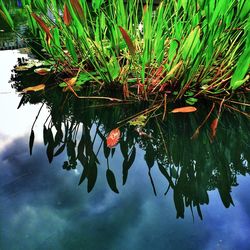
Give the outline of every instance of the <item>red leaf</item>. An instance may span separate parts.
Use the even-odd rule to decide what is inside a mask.
[[[46,39],[49,44],[50,39],[52,39],[52,34],[51,36],[50,30],[49,28],[41,18],[34,13],[31,13],[31,14],[36,21],[45,32],[46,34]]]
[[[176,108],[171,111],[171,113],[186,113],[195,112],[197,109],[195,107],[191,106],[185,106],[187,107]]]
[[[79,16],[79,17],[84,18],[84,15],[83,10],[79,2],[79,0],[70,0],[70,2],[74,10]]]
[[[215,118],[212,122],[210,126],[211,130],[211,136],[213,139],[216,135],[216,132],[218,124],[219,119],[217,118]]]
[[[131,39],[126,31],[120,26],[119,27],[120,31],[127,45],[132,56],[136,55],[135,54],[135,48],[133,44]]]
[[[161,66],[156,70],[156,73],[155,73],[157,77],[160,76],[162,76],[163,70],[164,72],[164,68],[165,67]]]
[[[107,137],[106,143],[107,141],[107,147],[111,148],[116,146],[119,141],[121,133],[119,129],[120,128],[115,128],[117,129],[113,129],[109,134]]]
[[[64,22],[68,27],[70,24],[72,19],[70,13],[66,4],[64,4],[64,9],[63,18]]]

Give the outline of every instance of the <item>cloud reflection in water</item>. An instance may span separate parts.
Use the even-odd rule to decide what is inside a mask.
[[[222,206],[219,196],[212,192],[209,206],[203,206],[204,221],[196,220],[193,224],[191,216],[186,216],[185,220],[176,220],[172,197],[154,196],[143,169],[141,156],[135,160],[137,166],[131,174],[130,181],[118,196],[107,188],[106,182],[99,178],[93,193],[87,194],[85,185],[77,186],[79,176],[73,171],[62,171],[59,167],[60,158],[53,161],[52,165],[48,166],[43,147],[39,145],[31,158],[26,152],[26,138],[19,138],[0,153],[1,165],[0,181],[1,185],[0,207],[1,217],[1,249],[73,249],[77,248],[84,249],[153,249],[181,249],[184,243],[187,249],[234,249],[241,246],[237,249],[247,249],[250,221],[250,216],[244,206],[247,197],[241,194],[250,186],[247,181],[235,189],[236,200],[236,206],[226,209]],[[16,153],[14,160],[11,153]],[[15,150],[18,144],[18,151]],[[100,172],[104,171],[100,167]]]
[[[120,195],[115,194],[108,188],[105,177],[105,170],[101,164],[98,168],[98,180],[93,191],[89,195],[86,191],[86,183],[77,186],[82,167],[78,167],[79,171],[62,171],[61,166],[64,156],[63,154],[53,160],[52,164],[48,164],[44,146],[38,143],[42,141],[40,133],[36,133],[34,152],[31,158],[28,153],[28,137],[31,125],[29,121],[34,117],[40,107],[32,105],[27,105],[17,112],[18,99],[7,83],[9,75],[3,82],[7,85],[0,85],[0,91],[12,92],[6,95],[1,95],[0,102],[0,112],[1,117],[0,142],[0,217],[1,224],[0,231],[0,249],[6,250],[19,249],[95,249],[125,249],[206,249],[248,249],[250,242],[248,235],[250,235],[250,198],[244,190],[249,190],[249,178],[240,179],[240,185],[233,189],[232,195],[236,206],[224,209],[217,191],[210,192],[210,205],[201,207],[205,219],[201,222],[197,217],[193,223],[190,212],[186,213],[185,220],[175,220],[176,213],[171,192],[166,197],[162,195],[165,181],[160,173],[152,169],[152,174],[157,183],[158,197],[154,196],[148,177],[144,159],[144,153],[138,150],[136,159],[130,171],[126,186],[119,187]],[[10,72],[11,67],[16,63],[17,52],[1,52],[1,72]],[[120,159],[115,155],[112,164],[115,172],[115,166],[120,166]],[[3,57],[11,61],[3,64]],[[41,116],[39,128],[44,120]],[[102,157],[99,161],[104,162],[106,158]],[[120,175],[117,180],[122,180]]]

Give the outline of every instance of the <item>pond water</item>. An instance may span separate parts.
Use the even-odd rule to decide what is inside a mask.
[[[216,137],[212,143],[209,137],[209,125],[204,127],[195,141],[189,138],[206,115],[204,111],[191,114],[168,114],[164,123],[157,115],[142,129],[148,136],[141,136],[132,125],[126,124],[121,127],[122,136],[112,155],[107,148],[104,139],[117,122],[131,115],[138,108],[133,106],[120,107],[88,108],[91,104],[73,99],[71,93],[63,107],[61,91],[49,90],[42,94],[32,94],[17,110],[21,97],[16,94],[17,83],[10,85],[11,72],[19,57],[28,57],[17,50],[0,52],[0,70],[1,74],[0,97],[0,114],[1,118],[0,135],[0,249],[160,249],[249,249],[250,241],[250,199],[248,191],[250,187],[249,168],[249,119],[225,111],[221,118]],[[32,155],[28,152],[31,127],[43,101],[44,106],[34,126],[35,138]],[[114,174],[119,194],[112,191],[107,182],[106,173],[108,164]],[[93,184],[96,174],[93,170],[79,186],[83,170],[97,169],[97,181]],[[53,133],[53,148],[49,140],[44,146],[44,123],[48,134]],[[50,151],[54,154],[64,144],[64,151],[52,159]],[[184,200],[186,205],[192,205],[193,215],[190,208],[183,205]],[[56,137],[62,137],[56,144]],[[93,188],[90,193],[86,191]],[[169,186],[169,191],[164,195]]]
[[[185,114],[175,114],[167,113],[166,119],[162,121],[162,110],[157,110],[132,122],[127,118],[132,117],[148,107],[146,103],[138,104],[111,105],[106,101],[76,100],[72,94],[54,86],[49,77],[33,75],[33,69],[15,74],[12,70],[18,62],[18,58],[30,58],[26,49],[0,51],[0,181],[0,250],[29,249],[72,249],[97,250],[102,249],[115,250],[138,249],[195,249],[214,250],[249,249],[250,243],[250,177],[250,153],[249,120],[243,116],[223,109],[215,137],[211,136],[210,124],[215,118],[218,111],[217,105],[206,123],[201,128],[197,138],[191,139],[192,135],[204,120],[212,106],[211,102],[202,104],[195,113]],[[109,132],[120,125],[121,137],[117,146],[110,150],[105,143]],[[44,91],[24,95],[16,93],[26,86],[40,84],[44,81],[49,82]],[[0,34],[2,41],[12,35]],[[34,143],[29,145],[32,141],[32,130],[34,134]],[[173,107],[168,107],[169,112]]]

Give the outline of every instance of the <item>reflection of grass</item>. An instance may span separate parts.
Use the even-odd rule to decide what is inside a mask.
[[[25,7],[28,13],[29,25],[35,35],[41,39],[41,44],[54,61],[56,71],[65,72],[68,77],[79,77],[101,86],[115,84],[121,84],[123,93],[126,98],[138,97],[142,99],[148,99],[152,96],[156,97],[172,96],[176,99],[185,98],[189,104],[194,104],[200,96],[225,96],[230,97],[235,90],[243,90],[249,88],[250,39],[249,30],[249,5],[247,0],[231,0],[226,3],[222,0],[218,1],[181,1],[163,1],[155,8],[152,0],[147,0],[145,6],[141,0],[129,1],[125,4],[123,0],[113,1],[92,0],[92,5],[83,0],[72,0],[59,3],[55,1],[36,1],[30,5],[28,0]]]
[[[146,103],[138,105],[116,103],[115,105],[101,101],[72,99],[68,93],[64,93],[55,90],[42,93],[24,94],[20,104],[24,104],[28,102],[36,104],[40,102],[47,105],[50,111],[50,115],[44,124],[43,133],[44,142],[49,162],[59,155],[64,153],[66,157],[63,164],[63,169],[70,171],[82,166],[82,171],[79,184],[86,182],[89,193],[94,189],[97,178],[102,178],[98,175],[100,167],[107,167],[106,174],[107,183],[114,192],[122,192],[121,185],[129,185],[129,179],[132,173],[131,168],[140,167],[134,164],[137,154],[144,154],[144,161],[139,164],[145,166],[153,192],[158,195],[158,180],[155,175],[157,171],[165,178],[166,195],[171,188],[174,195],[174,201],[177,212],[177,217],[184,217],[186,208],[191,208],[192,214],[195,209],[202,219],[202,205],[209,203],[208,191],[217,189],[225,207],[229,207],[233,202],[231,195],[231,187],[237,185],[237,175],[243,175],[250,174],[248,162],[250,161],[249,155],[248,120],[244,117],[227,112],[216,105],[211,104],[208,109],[199,109],[197,113],[187,114],[178,114],[168,113],[164,122],[162,118],[162,110],[154,108]],[[117,127],[118,123],[120,127],[121,137],[117,146],[111,149],[107,147],[106,138],[110,131]],[[211,130],[210,125],[221,111],[220,118],[215,137],[211,142],[210,138]],[[29,79],[19,79],[14,86],[17,88]],[[32,148],[36,136],[31,132],[30,144]],[[190,139],[198,127],[200,131],[195,139]],[[153,111],[145,116],[145,110]],[[115,159],[121,159],[117,163]],[[209,110],[212,110],[208,117]],[[119,174],[123,177],[118,178]]]
[[[64,164],[64,168],[68,170],[75,168],[78,162],[82,165],[83,169],[79,184],[86,180],[89,192],[93,189],[98,175],[98,167],[106,164],[107,171],[122,172],[122,184],[116,175],[107,181],[112,190],[120,190],[121,184],[125,185],[130,175],[130,170],[133,166],[138,151],[143,152],[145,162],[141,164],[146,165],[153,192],[158,193],[154,172],[158,170],[166,179],[166,194],[170,187],[174,193],[174,201],[177,212],[177,217],[184,217],[185,208],[196,208],[199,215],[202,219],[201,205],[209,203],[208,191],[217,189],[225,207],[229,207],[233,202],[230,194],[232,186],[237,185],[237,175],[250,173],[250,169],[245,163],[250,160],[246,146],[248,139],[247,132],[249,127],[244,127],[245,119],[239,119],[227,114],[221,117],[216,139],[211,144],[209,138],[210,128],[206,124],[196,141],[189,139],[198,125],[197,121],[201,115],[185,115],[186,117],[177,117],[172,114],[163,122],[157,114],[142,129],[146,136],[142,135],[132,126],[127,123],[120,128],[122,135],[117,148],[109,149],[106,144],[106,137],[117,121],[121,120],[124,115],[124,108],[118,107],[84,110],[71,103],[74,110],[69,119],[65,117],[62,120],[63,113],[60,115],[51,113],[51,119],[47,121],[44,132],[47,144],[47,153],[57,155],[63,151],[67,151],[68,159]],[[233,124],[238,122],[244,128],[236,134]],[[125,108],[128,115],[136,111],[132,104]],[[122,159],[119,165],[114,166],[114,154]],[[106,158],[106,163],[98,161],[104,157]],[[109,119],[112,111],[113,122]],[[48,132],[55,129],[56,133]],[[54,107],[53,111],[59,110]],[[209,123],[214,119],[210,118]]]

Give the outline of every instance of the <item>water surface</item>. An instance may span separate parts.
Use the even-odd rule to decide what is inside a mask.
[[[124,156],[120,149],[121,143],[117,146],[113,157],[105,151],[102,140],[98,134],[93,142],[98,126],[104,137],[124,114],[125,110],[109,109],[89,112],[78,103],[73,107],[65,105],[65,117],[60,122],[64,134],[65,122],[79,124],[80,128],[75,138],[78,144],[81,139],[82,127],[89,129],[89,133],[85,132],[85,137],[92,141],[91,148],[98,158],[98,169],[97,180],[91,192],[87,193],[88,179],[78,186],[84,167],[78,159],[76,169],[67,170],[62,168],[63,162],[72,160],[72,155],[66,149],[49,163],[47,149],[43,142],[43,126],[48,115],[52,113],[52,123],[58,121],[60,101],[51,102],[52,97],[39,96],[46,103],[34,127],[35,139],[32,156],[29,155],[29,138],[32,124],[42,103],[31,100],[33,104],[27,103],[17,110],[20,99],[9,82],[12,68],[17,62],[17,58],[25,56],[16,51],[0,51],[1,84],[0,89],[0,114],[1,118],[0,137],[0,249],[145,249],[249,249],[250,241],[250,199],[248,192],[250,187],[249,170],[249,121],[243,118],[235,119],[233,114],[225,114],[218,129],[216,139],[212,144],[209,139],[209,125],[205,127],[197,140],[191,142],[190,138],[198,123],[195,114],[172,116],[161,126],[169,151],[167,158],[159,136],[155,131],[157,127],[153,120],[144,131],[152,134],[154,138],[141,138],[132,126],[126,125],[122,128],[122,136],[121,141],[126,144],[130,153],[136,147],[136,157],[128,172],[128,175],[124,186]],[[184,197],[192,200],[194,219],[190,207],[185,207],[184,218],[177,218],[179,197],[174,203],[174,192],[172,188],[164,195],[169,183],[159,169],[158,163],[163,164],[175,184],[181,183],[176,190]],[[114,174],[119,194],[113,193],[106,180],[107,163]],[[201,194],[193,195],[194,182],[198,185]],[[200,219],[197,209],[197,203],[201,210],[203,220]],[[191,179],[183,179],[183,176],[194,176],[196,182]],[[136,108],[126,108],[129,115]],[[150,159],[149,153],[154,155],[153,164]],[[52,128],[54,136],[57,130]],[[51,125],[46,123],[47,129]]]

